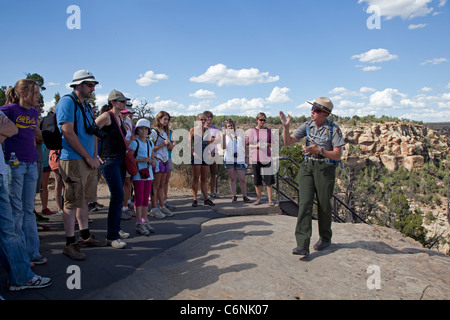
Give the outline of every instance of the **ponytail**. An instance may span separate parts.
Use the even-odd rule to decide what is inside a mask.
[[[22,96],[27,96],[31,94],[37,85],[38,84],[34,81],[30,79],[22,79],[17,82],[14,87],[11,87],[7,89],[6,96],[6,104],[8,104],[19,103],[21,95]]]

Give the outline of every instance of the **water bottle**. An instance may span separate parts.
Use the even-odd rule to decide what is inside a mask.
[[[17,157],[16,156],[15,152],[11,152],[9,162],[10,167],[13,169],[17,168],[19,165],[19,161]]]

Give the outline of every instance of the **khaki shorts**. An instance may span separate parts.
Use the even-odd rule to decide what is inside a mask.
[[[71,209],[84,207],[89,202],[97,202],[97,190],[98,178],[97,171],[90,168],[83,159],[77,159],[68,161],[60,160],[59,169],[64,185],[64,207]]]

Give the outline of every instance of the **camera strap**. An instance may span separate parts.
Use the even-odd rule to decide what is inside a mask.
[[[81,102],[76,95],[75,92],[70,93],[72,94],[66,95],[66,96],[71,98],[73,101],[75,105],[75,121],[76,119],[76,110],[77,106],[79,107],[82,113],[84,124],[84,125],[86,129],[89,127],[87,124],[88,122],[90,126],[89,120],[88,121],[85,109],[85,105],[84,107]],[[91,108],[89,107],[87,108],[92,111],[91,112],[92,117],[93,117],[93,113]],[[74,128],[75,132],[77,132],[75,126],[74,124]]]

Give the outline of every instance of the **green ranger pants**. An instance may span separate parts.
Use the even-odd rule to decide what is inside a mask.
[[[314,196],[317,195],[318,215],[318,222],[319,236],[325,241],[331,241],[332,233],[331,227],[332,219],[332,210],[331,199],[333,195],[335,182],[335,175],[336,167],[325,162],[321,161],[305,160],[301,166],[299,174],[299,208],[297,224],[295,232],[297,246],[302,247],[309,248],[312,231],[312,216],[314,200]]]

